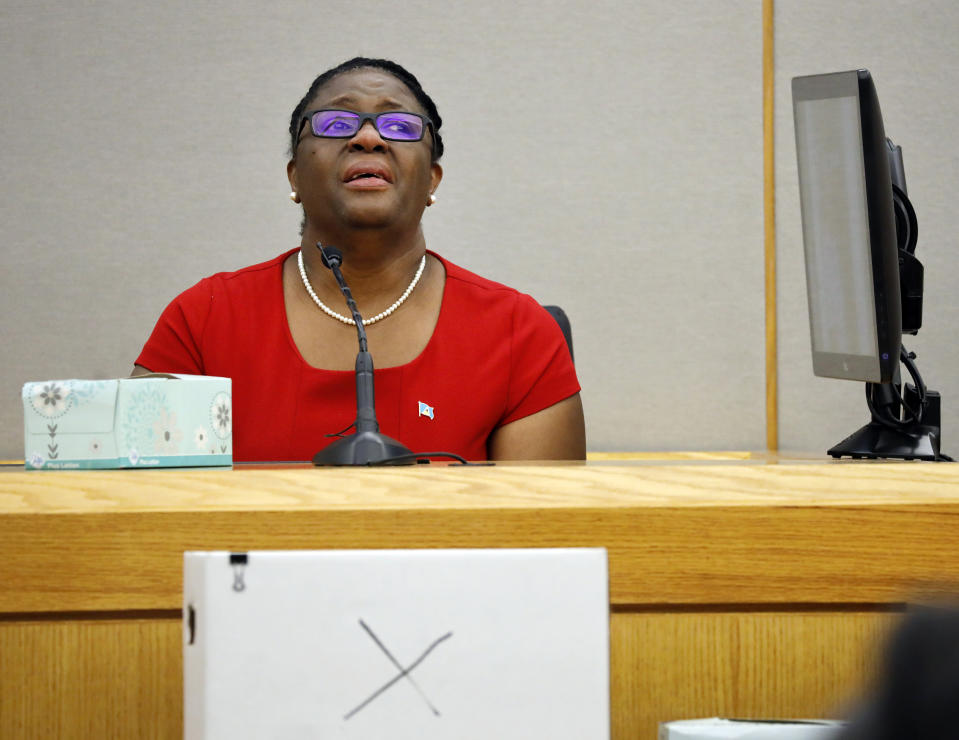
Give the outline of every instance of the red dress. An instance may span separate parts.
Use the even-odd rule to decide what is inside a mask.
[[[487,440],[496,428],[539,411],[577,393],[580,389],[566,344],[557,323],[530,296],[475,275],[437,256],[447,274],[440,313],[433,335],[420,355],[406,365],[375,369],[376,410],[381,431],[416,452],[449,451],[472,460],[487,459]],[[324,435],[341,431],[353,422],[356,417],[354,372],[316,369],[304,361],[293,341],[286,316],[282,284],[282,264],[295,249],[269,261],[234,272],[213,274],[178,296],[164,311],[135,363],[153,371],[232,377],[234,460],[239,461],[307,460],[333,440]]]

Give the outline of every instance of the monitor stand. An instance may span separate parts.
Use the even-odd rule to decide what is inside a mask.
[[[855,459],[869,458],[876,459],[890,458],[910,460],[922,460],[937,461],[947,459],[939,453],[939,428],[926,425],[917,425],[911,430],[897,430],[873,421],[861,428],[838,444],[828,450],[828,454],[837,459],[846,456]]]
[[[922,424],[910,424],[897,428],[878,420],[874,412],[872,421],[828,450],[828,454],[836,459],[846,456],[855,459],[881,459],[886,458],[912,460],[947,461],[952,459],[940,453],[940,395],[934,391],[927,391]],[[906,385],[906,403],[919,401],[912,385]]]

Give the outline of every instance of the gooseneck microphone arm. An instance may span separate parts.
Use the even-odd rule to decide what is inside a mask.
[[[359,348],[355,364],[357,415],[355,423],[355,433],[338,440],[317,453],[312,460],[315,465],[371,465],[390,462],[396,458],[395,464],[412,464],[415,460],[410,450],[399,442],[380,433],[375,411],[374,370],[372,357],[368,350],[367,337],[360,313],[340,269],[343,259],[342,253],[339,249],[317,242],[323,265],[329,268],[346,300],[357,329]]]
[[[368,342],[362,319],[350,290],[340,269],[343,257],[341,251],[335,247],[326,247],[317,242],[323,264],[331,270],[336,281],[346,300],[357,330],[359,349],[355,363],[357,406],[357,417],[355,423],[357,433],[369,431],[378,432],[379,428],[375,415],[374,370],[372,357],[368,350]]]
[[[367,338],[361,316],[340,268],[343,258],[342,253],[338,248],[331,246],[325,246],[318,242],[316,246],[320,252],[322,264],[331,270],[338,285],[345,298],[357,330],[360,352],[367,352]]]

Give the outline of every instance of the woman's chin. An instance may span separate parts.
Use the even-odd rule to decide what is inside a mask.
[[[344,225],[348,228],[360,228],[364,229],[377,228],[387,228],[402,222],[402,214],[398,211],[393,203],[388,203],[383,200],[374,201],[370,198],[367,202],[349,204],[342,212]]]
[[[361,213],[351,213],[345,221],[344,226],[348,229],[386,229],[396,225],[397,221],[395,214],[389,213],[373,213],[366,211]]]

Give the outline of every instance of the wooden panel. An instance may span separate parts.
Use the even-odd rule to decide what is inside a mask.
[[[125,738],[182,738],[182,668],[180,619],[150,620],[120,619],[116,620],[0,622],[0,737],[21,740]]]
[[[230,549],[603,546],[610,551],[611,602],[616,606],[663,604],[899,603],[918,593],[949,592],[959,581],[959,466],[879,465],[737,465],[509,468],[420,472],[278,470],[207,473],[20,474],[19,488],[0,475],[8,496],[7,512],[0,511],[0,613],[179,608],[183,550]]]
[[[867,606],[898,603],[918,591],[946,591],[959,580],[959,466],[892,464],[776,464],[743,460],[731,463],[550,465],[355,471],[284,468],[225,471],[149,471],[94,473],[0,473],[0,615],[0,737],[180,737],[180,635],[178,619],[88,619],[65,612],[179,609],[183,549],[604,546],[609,549],[613,639],[612,676],[614,738],[652,737],[660,720],[710,714],[811,716],[827,714],[871,671],[868,647],[890,617]],[[810,611],[809,604],[847,604]]]
[[[424,509],[576,508],[586,506],[609,508],[664,505],[676,507],[724,506],[869,505],[911,502],[927,504],[959,502],[959,466],[885,462],[821,462],[798,464],[776,456],[761,456],[746,460],[709,460],[665,463],[657,459],[563,464],[500,464],[494,467],[415,466],[385,469],[314,469],[309,466],[246,466],[231,470],[39,471],[29,472],[0,469],[0,514],[28,514],[154,511],[335,509],[344,510]]]
[[[895,615],[875,613],[762,612],[758,613],[665,613],[615,614],[612,623],[612,738],[655,740],[658,722],[678,719],[713,716],[763,718],[811,718],[834,717],[858,695],[875,675],[879,642]]]
[[[832,716],[875,670],[875,644],[894,615],[871,613],[651,613],[613,613],[611,620],[612,657],[611,664],[612,735],[615,740],[654,739],[658,721],[700,716],[801,717]],[[0,622],[0,737],[28,740],[34,738],[180,738],[182,731],[181,631],[178,619]]]

